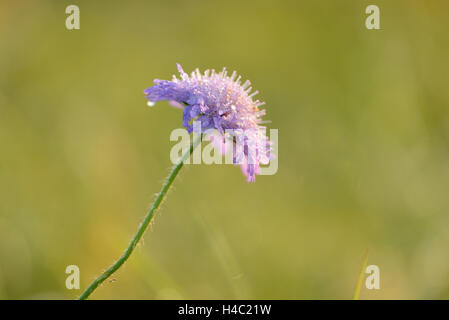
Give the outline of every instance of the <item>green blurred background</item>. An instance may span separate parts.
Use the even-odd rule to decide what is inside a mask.
[[[380,266],[381,290],[361,290],[362,299],[449,298],[449,58],[449,2],[443,1],[219,1],[1,1],[0,13],[0,299],[73,299],[82,291],[65,289],[65,267],[74,264],[80,267],[82,290],[123,252],[169,170],[170,131],[181,126],[181,112],[164,102],[148,109],[142,92],[155,78],[168,79],[176,72],[175,62],[181,63],[185,70],[227,67],[250,79],[266,103],[268,127],[279,129],[279,170],[275,176],[259,176],[255,184],[248,184],[238,168],[231,166],[186,166],[140,246],[123,268],[91,296],[95,299],[351,299],[366,249],[370,248],[368,263]],[[65,27],[65,7],[77,3],[81,12],[81,30],[68,31]],[[380,6],[381,31],[365,29],[365,7],[371,3]]]

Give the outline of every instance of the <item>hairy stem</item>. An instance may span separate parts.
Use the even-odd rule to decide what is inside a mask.
[[[87,289],[83,292],[79,298],[79,300],[86,300],[94,290],[103,282],[119,269],[127,260],[130,256],[145,232],[154,215],[168,191],[180,170],[183,166],[185,160],[189,158],[195,148],[201,142],[201,135],[198,136],[191,144],[189,149],[182,156],[178,162],[173,168],[164,183],[161,190],[151,208],[140,225],[136,234],[131,241],[129,245],[121,257],[111,266],[92,282]]]

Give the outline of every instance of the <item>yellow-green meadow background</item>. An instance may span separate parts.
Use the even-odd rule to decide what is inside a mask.
[[[78,265],[81,272],[81,289],[122,254],[170,168],[170,131],[181,126],[182,112],[163,102],[148,108],[142,91],[156,78],[169,79],[176,71],[176,61],[182,64],[185,70],[228,67],[251,80],[265,102],[270,128],[279,129],[279,170],[275,176],[258,176],[255,184],[247,184],[239,168],[229,165],[186,165],[148,232],[126,265],[90,297],[94,299],[351,299],[365,252],[370,247],[368,263],[380,266],[381,290],[361,289],[361,299],[449,298],[449,1],[333,1],[198,1],[1,1],[0,10],[0,299],[73,299],[82,291],[65,289],[66,265]],[[65,28],[66,6],[76,4],[81,10],[81,29],[69,31]],[[381,30],[365,29],[365,7],[370,4],[379,5]]]

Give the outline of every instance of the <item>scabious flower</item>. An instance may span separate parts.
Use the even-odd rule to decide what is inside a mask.
[[[233,147],[233,162],[240,165],[249,182],[255,181],[255,175],[260,173],[259,163],[268,164],[270,157],[270,143],[263,130],[261,117],[265,114],[265,110],[258,110],[265,103],[252,99],[259,91],[251,92],[252,88],[248,80],[241,84],[241,77],[235,71],[229,77],[225,68],[217,74],[214,70],[207,70],[202,74],[197,69],[189,75],[183,71],[182,67],[178,64],[178,70],[180,74],[180,80],[175,75],[171,81],[154,79],[155,86],[147,88],[144,92],[151,105],[160,100],[168,100],[173,105],[184,109],[182,123],[190,134],[194,129],[193,122],[198,121],[201,125],[201,130],[217,129],[221,136],[218,150],[225,150],[231,140]]]

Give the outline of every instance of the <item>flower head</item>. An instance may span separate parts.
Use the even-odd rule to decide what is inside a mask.
[[[180,80],[174,75],[172,81],[154,79],[155,85],[146,89],[144,92],[151,106],[155,101],[168,100],[174,105],[183,108],[183,125],[189,133],[193,131],[193,121],[199,121],[202,130],[211,129],[217,129],[222,136],[223,151],[226,143],[226,138],[240,141],[241,157],[237,157],[239,147],[234,147],[234,163],[240,164],[243,172],[247,177],[247,181],[255,181],[255,174],[259,173],[259,163],[267,163],[270,157],[269,153],[270,145],[265,133],[261,133],[261,117],[265,114],[265,110],[259,110],[260,106],[265,103],[252,99],[259,91],[251,92],[252,88],[248,80],[241,84],[241,77],[237,75],[235,71],[229,77],[225,68],[219,73],[207,70],[202,74],[197,69],[189,75],[183,71],[182,67],[178,64],[178,70],[180,74]]]

